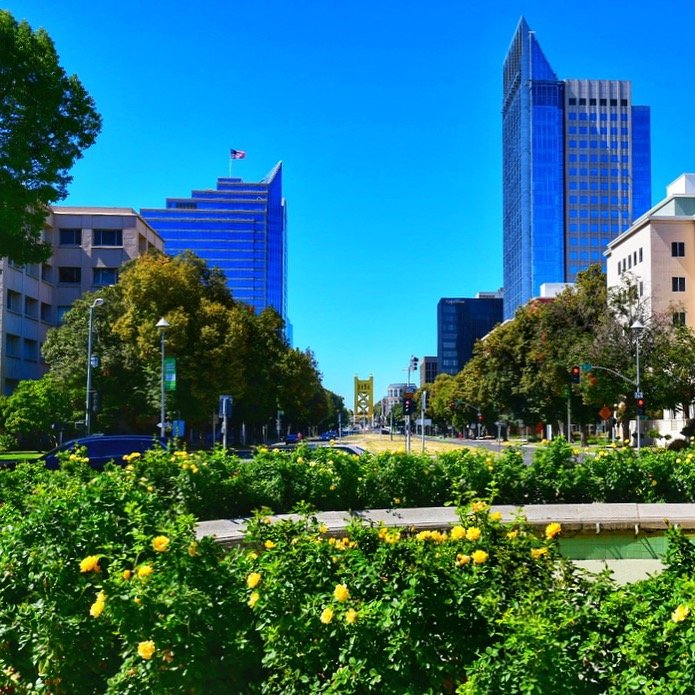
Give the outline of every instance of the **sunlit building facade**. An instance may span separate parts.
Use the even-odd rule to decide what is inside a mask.
[[[651,206],[650,107],[632,105],[631,82],[619,80],[560,80],[548,62],[533,32],[522,17],[505,58],[503,74],[503,155],[504,317],[512,318],[517,307],[538,296],[542,283],[573,282],[577,273],[594,263],[605,263],[603,255],[606,246]]]
[[[282,192],[282,164],[278,163],[261,182],[245,182],[238,178],[218,178],[216,189],[194,190],[188,198],[166,198],[166,207],[161,209],[149,208],[141,209],[141,215],[164,239],[166,252],[172,256],[189,250],[224,272],[233,297],[252,306],[258,313],[267,307],[272,307],[287,321],[287,274],[286,207]]]

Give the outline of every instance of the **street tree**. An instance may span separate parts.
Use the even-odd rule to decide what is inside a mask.
[[[41,236],[48,206],[64,198],[71,178],[69,171],[85,149],[93,144],[101,128],[101,119],[90,97],[76,75],[68,76],[60,64],[53,42],[44,29],[33,30],[26,21],[17,22],[9,12],[0,9],[0,230],[0,257],[7,257],[20,264],[39,262],[51,256],[51,246],[41,240]]]

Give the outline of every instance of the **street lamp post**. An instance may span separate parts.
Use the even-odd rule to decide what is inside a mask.
[[[635,337],[636,347],[636,379],[635,384],[636,388],[635,395],[635,399],[640,399],[644,396],[641,391],[640,378],[640,338],[645,326],[637,318],[630,327]],[[638,411],[636,414],[636,427],[637,431],[636,444],[636,448],[639,452],[641,445],[641,417]]]
[[[160,397],[160,436],[164,439],[165,433],[165,333],[170,325],[162,316],[155,326],[160,330],[161,353]]]
[[[405,393],[409,393],[410,385],[410,377],[411,371],[417,370],[418,364],[418,358],[414,356],[411,356],[407,369],[407,379]],[[407,415],[405,418],[406,440],[406,452],[410,455],[411,447],[411,434],[410,430],[411,422],[411,415]]]
[[[96,298],[92,303],[89,308],[88,335],[87,370],[86,396],[85,405],[85,426],[86,434],[91,434],[92,395],[92,365],[93,329],[93,312],[96,307],[103,305],[104,301],[102,298]]]

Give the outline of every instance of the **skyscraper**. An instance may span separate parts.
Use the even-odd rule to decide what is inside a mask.
[[[263,180],[257,183],[244,182],[238,178],[218,178],[216,190],[194,190],[188,198],[167,198],[165,209],[141,209],[141,216],[163,237],[166,252],[174,256],[188,249],[207,261],[211,267],[219,267],[225,274],[234,299],[250,304],[257,312],[271,306],[287,321],[287,290],[286,205],[282,195],[282,165],[280,161]]]
[[[619,80],[559,80],[548,62],[533,32],[522,16],[504,62],[503,77],[503,156],[504,318],[512,318],[517,307],[538,295],[542,283],[573,282],[577,273],[593,263],[605,263],[602,255],[607,243],[630,226],[632,221],[651,207],[650,107],[632,105],[631,82]]]
[[[437,358],[439,373],[454,375],[458,373],[472,356],[475,342],[491,331],[494,326],[502,321],[503,301],[499,293],[478,293],[476,298],[443,298],[439,300],[437,308],[437,330],[438,352]]]

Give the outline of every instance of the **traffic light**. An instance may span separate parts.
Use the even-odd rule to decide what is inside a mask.
[[[638,416],[644,415],[645,413],[645,399],[642,397],[638,397],[640,398],[636,398],[636,411]]]
[[[579,366],[573,366],[570,371],[570,382],[574,384],[580,383],[581,370]]]
[[[484,418],[482,414],[483,413],[478,413],[477,416],[478,422],[481,423],[483,422]]]
[[[406,395],[403,399],[403,415],[412,415],[414,407],[414,403],[412,395]]]

